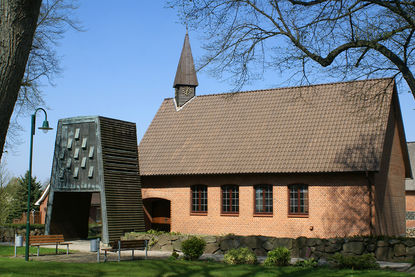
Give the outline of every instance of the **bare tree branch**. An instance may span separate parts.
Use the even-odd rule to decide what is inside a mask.
[[[210,68],[215,74],[231,73],[235,80],[247,81],[249,77],[255,76],[258,64],[262,65],[262,73],[266,67],[283,71],[287,69],[297,72],[299,81],[309,82],[309,71],[316,73],[317,65],[321,66],[320,71],[344,79],[391,76],[397,73],[405,80],[415,98],[415,81],[412,70],[415,63],[413,35],[415,31],[415,1],[381,0],[344,0],[340,1],[318,0],[305,1],[299,0],[270,0],[266,1],[246,0],[192,0],[169,0],[171,8],[183,4],[181,14],[192,27],[202,29],[206,35],[206,46],[207,54],[202,60],[202,68]],[[267,49],[263,51],[256,51],[256,49]]]

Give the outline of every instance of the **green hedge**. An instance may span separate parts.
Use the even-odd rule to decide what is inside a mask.
[[[26,224],[4,224],[0,226],[0,228],[10,228],[20,230],[25,230],[26,228]],[[45,224],[30,224],[30,230],[39,229],[44,229]]]

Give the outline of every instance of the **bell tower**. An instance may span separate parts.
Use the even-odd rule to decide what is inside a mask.
[[[188,33],[186,33],[183,46],[179,62],[177,69],[173,86],[175,89],[175,99],[177,107],[181,107],[187,102],[195,96],[195,91],[198,84],[194,63],[190,46]]]

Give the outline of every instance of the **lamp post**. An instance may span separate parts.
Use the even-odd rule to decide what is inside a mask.
[[[47,114],[44,108],[37,108],[34,113],[31,117],[31,135],[30,144],[29,165],[28,187],[27,215],[26,213],[27,220],[26,227],[26,234],[25,261],[29,261],[29,245],[30,223],[30,205],[31,183],[31,179],[32,163],[33,141],[33,137],[35,134],[36,117],[36,113],[40,110],[44,111],[45,116],[45,120],[43,122],[42,127],[37,128],[46,132],[53,129],[49,127],[49,123],[47,120]]]

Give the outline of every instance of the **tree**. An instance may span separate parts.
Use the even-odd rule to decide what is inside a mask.
[[[8,221],[12,223],[12,220],[16,218],[20,218],[23,213],[27,211],[28,189],[27,191],[28,183],[29,172],[27,171],[25,175],[18,178],[17,181],[17,190],[13,193],[12,198],[13,198],[11,206],[11,210],[8,217]],[[36,177],[32,177],[31,184],[30,208],[30,210],[34,210],[37,208],[34,204],[40,197],[42,193],[41,186],[40,182],[36,182]]]
[[[80,31],[80,26],[73,19],[72,11],[77,8],[73,0],[3,0],[0,7],[0,39],[2,50],[0,57],[0,111],[0,160],[2,156],[7,134],[9,141],[16,142],[19,126],[16,119],[11,123],[13,129],[8,132],[13,111],[15,119],[22,113],[32,112],[40,104],[44,104],[39,85],[46,80],[51,81],[55,75],[60,72],[59,61],[54,48],[58,40],[62,38],[68,26]]]
[[[239,86],[255,77],[257,72],[253,68],[256,63],[262,64],[261,71],[268,67],[273,67],[282,71],[288,69],[301,76],[301,82],[309,82],[310,72],[316,77],[316,68],[328,68],[323,74],[347,79],[392,76],[404,79],[415,98],[415,79],[412,71],[414,64],[415,1],[411,0],[313,0],[306,1],[293,0],[192,0],[174,0],[169,2],[170,6],[178,9],[181,19],[192,27],[203,29],[207,40],[205,47],[207,54],[202,60],[200,69],[211,63],[214,72],[220,75],[225,71],[233,74]]]
[[[1,15],[0,22],[0,42],[2,50],[0,56],[0,148],[0,159],[1,157],[10,120],[18,95],[32,43],[40,10],[41,0],[7,0],[1,2],[0,11]]]
[[[6,190],[6,183],[7,185],[9,179],[9,175],[6,169],[5,164],[6,163],[2,163],[1,165],[0,163],[0,225],[4,224],[6,222],[8,215],[10,207],[11,198],[9,194]]]

